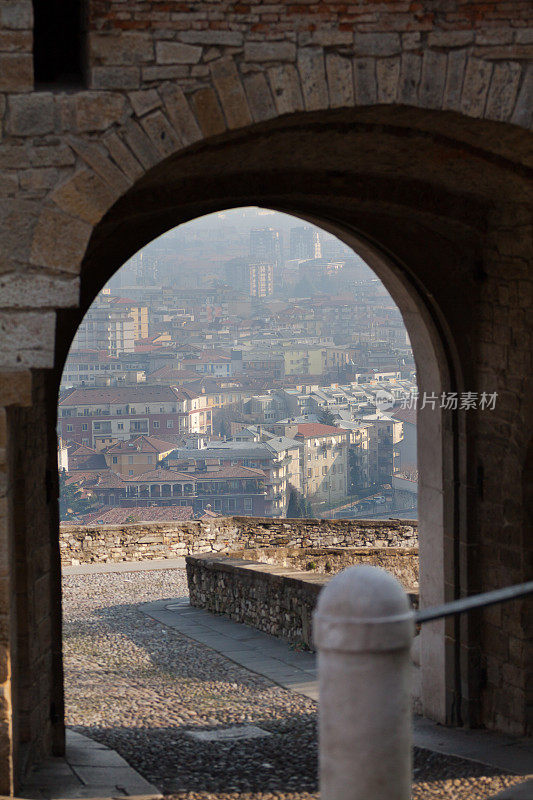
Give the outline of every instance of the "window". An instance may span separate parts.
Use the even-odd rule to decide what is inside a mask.
[[[130,407],[130,414],[135,414],[136,412],[135,408],[134,407]]]
[[[133,456],[128,456],[128,464],[133,464]]]
[[[124,426],[124,424],[122,423],[118,423],[117,425],[117,429],[119,430],[123,430]]]
[[[134,472],[133,470],[129,470],[128,474],[131,476],[133,476]]]
[[[324,466],[322,468],[322,474],[324,477],[327,473],[327,468],[328,467]]]
[[[118,462],[118,457],[114,456],[112,458],[112,462],[113,464],[117,464]]]
[[[153,462],[153,457],[152,455],[148,455],[147,458],[147,462],[148,464],[152,464]]]
[[[160,425],[159,422],[160,421],[154,421],[153,424],[154,429],[158,429]]]
[[[67,424],[66,428],[67,432],[72,432],[73,430],[73,425],[71,424]]]
[[[167,420],[167,428],[173,428],[174,423],[173,420]]]
[[[149,406],[145,406],[145,412],[148,413],[149,413],[150,409],[150,407]]]
[[[87,431],[88,429],[88,425],[87,423],[83,423],[82,426],[82,431]]]
[[[243,504],[244,510],[249,511],[253,510],[252,509],[252,499],[250,498],[244,498]]]
[[[310,467],[307,471],[307,477],[310,478],[312,477],[313,472],[311,468]]]

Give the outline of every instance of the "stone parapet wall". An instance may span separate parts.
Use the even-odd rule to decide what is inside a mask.
[[[401,583],[406,591],[413,594],[418,592],[419,584],[419,571],[418,548],[378,547],[308,547],[304,548],[284,547],[268,547],[266,548],[249,549],[226,553],[227,557],[249,560],[263,564],[279,566],[291,571],[305,572],[312,576],[333,576],[355,563],[377,566],[392,572]]]
[[[213,554],[186,557],[190,604],[213,613],[224,614],[234,621],[246,624],[267,633],[295,643],[302,643],[312,648],[312,615],[321,589],[330,579],[333,573],[318,573],[314,570],[302,571],[273,563],[261,563],[254,559],[258,552],[245,550],[224,556]],[[342,556],[343,568],[355,564],[365,563],[386,568],[399,579],[410,594],[413,604],[417,603],[417,585],[413,586],[414,577],[418,575],[418,552],[416,548],[348,548]],[[337,557],[340,566],[341,555],[338,550],[305,550],[301,555],[302,560]],[[271,548],[270,559],[275,558]]]
[[[199,553],[217,553],[244,549],[272,547],[298,548],[351,547],[402,547],[412,548],[418,546],[418,521],[400,521],[277,519],[242,517],[222,517],[214,520],[168,523],[150,523],[115,526],[102,525],[98,526],[60,525],[60,552],[63,566],[82,564],[174,558]]]

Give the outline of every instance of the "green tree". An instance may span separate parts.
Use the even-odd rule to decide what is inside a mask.
[[[96,500],[91,498],[83,498],[81,490],[77,484],[66,485],[67,473],[62,471],[59,477],[59,482],[60,496],[59,500],[60,510],[60,520],[65,521],[90,512],[98,505]]]
[[[305,518],[306,514],[306,501],[302,494],[295,487],[291,486],[286,514],[287,518]]]

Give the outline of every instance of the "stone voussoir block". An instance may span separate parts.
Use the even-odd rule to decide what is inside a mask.
[[[159,93],[163,100],[168,118],[184,145],[188,145],[202,138],[202,134],[196,118],[185,95],[180,87],[172,83],[164,83],[159,88]]]
[[[205,137],[221,134],[226,130],[226,123],[216,95],[214,91],[211,87],[205,87],[194,92],[191,98],[191,104],[195,114],[196,119],[203,134]]]
[[[229,129],[239,128],[251,124],[252,118],[243,86],[234,61],[232,57],[228,56],[210,63],[210,70],[214,86],[218,95]]]
[[[276,111],[274,103],[268,83],[264,73],[259,72],[246,75],[243,79],[243,84],[249,106],[254,122],[259,122],[274,118],[276,115]]]
[[[71,216],[55,206],[44,206],[35,229],[32,244],[30,259],[31,263],[36,265],[54,267],[62,271],[77,274],[89,239],[93,228],[83,220]]]
[[[298,53],[298,58],[297,63],[300,76],[301,85],[305,108],[307,110],[317,110],[329,108],[329,99],[325,68],[323,48],[302,48]]]
[[[331,108],[350,107],[354,104],[354,99],[353,66],[352,67],[352,59],[335,53],[328,53],[325,60],[326,66],[327,81],[329,90],[329,104]]]
[[[105,149],[99,144],[88,142],[84,139],[73,137],[69,137],[68,141],[73,150],[81,157],[86,164],[90,166],[99,177],[114,190],[119,193],[124,192],[128,189],[131,183],[125,175],[110,159]]]
[[[127,104],[124,95],[114,92],[101,92],[87,91],[76,95],[74,101],[74,111],[75,127],[78,132],[102,131],[108,129],[114,124],[123,122],[127,112]]]
[[[115,191],[97,175],[86,167],[77,171],[50,195],[50,199],[58,206],[68,213],[93,225],[99,221],[119,196],[119,192]]]
[[[175,152],[180,146],[181,142],[176,133],[164,114],[159,109],[141,119],[141,124],[147,135],[151,143],[161,156],[165,157]]]
[[[268,76],[277,112],[281,115],[303,110],[304,106],[300,82],[299,75],[294,65],[289,64],[272,67],[268,70]]]

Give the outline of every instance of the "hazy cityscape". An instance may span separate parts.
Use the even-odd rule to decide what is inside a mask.
[[[411,399],[416,395],[416,375],[411,346],[399,311],[383,285],[361,258],[335,237],[292,216],[257,208],[245,208],[209,215],[169,231],[133,256],[109,281],[88,311],[76,335],[63,374],[58,414],[61,519],[95,524],[200,519],[222,516],[357,518],[417,518],[416,412]]]

